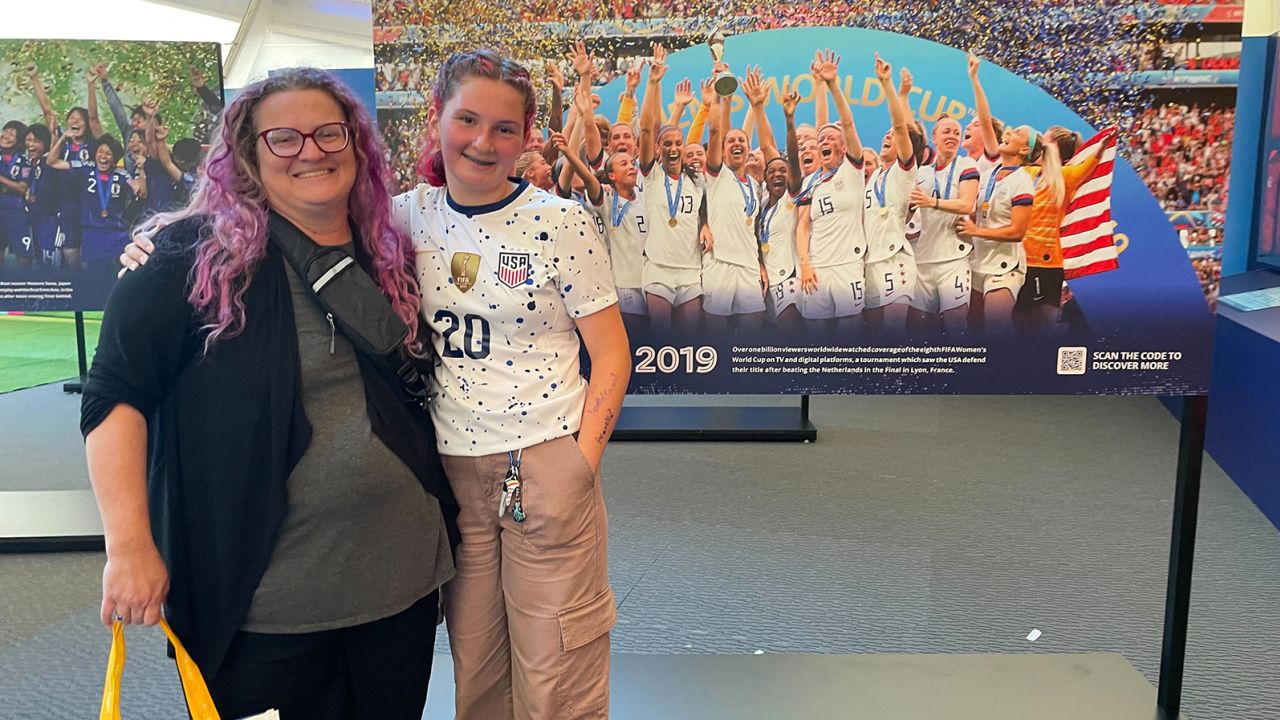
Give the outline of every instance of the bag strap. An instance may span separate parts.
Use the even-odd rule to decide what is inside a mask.
[[[319,304],[337,320],[337,324],[356,348],[363,349],[366,355],[386,364],[399,381],[405,401],[423,408],[429,399],[427,380],[419,371],[404,342],[410,331],[359,263],[342,249],[319,246],[291,222],[273,211],[267,215],[269,237],[281,251],[299,279],[308,289]],[[360,293],[360,298],[351,308],[320,291],[342,273],[358,273],[366,290]],[[400,338],[389,351],[380,345],[378,349],[363,334],[371,331],[371,326],[382,330],[391,329]],[[338,253],[342,257],[318,278],[312,279],[310,273],[312,262],[326,253]],[[374,330],[374,336],[382,334]]]
[[[281,251],[300,281],[323,308],[333,315],[353,345],[376,357],[394,358],[400,352],[410,329],[397,314],[376,283],[356,260],[343,248],[318,245],[300,229],[277,213],[271,212],[268,216],[269,237]],[[359,288],[358,297],[341,294],[336,298],[323,290],[345,273],[359,279],[352,287]],[[330,257],[336,257],[320,277],[312,277],[313,264]],[[385,341],[380,343],[373,339],[379,336]],[[393,345],[390,341],[393,337],[399,340]],[[317,268],[325,268],[325,264],[317,264]],[[373,335],[365,337],[373,329]]]
[[[199,669],[163,617],[159,624],[175,650],[176,662],[186,701],[192,720],[221,720]],[[123,624],[118,621],[113,624],[111,644],[99,720],[120,720],[120,691],[126,652]]]

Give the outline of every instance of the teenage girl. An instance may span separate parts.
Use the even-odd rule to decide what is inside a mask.
[[[470,51],[452,55],[439,69],[429,107],[420,168],[428,183],[396,198],[395,214],[414,242],[423,306],[438,358],[430,407],[446,472],[460,507],[456,578],[445,587],[445,609],[455,670],[457,719],[470,720],[601,718],[607,717],[611,629],[617,614],[607,575],[607,526],[599,475],[601,459],[618,416],[630,373],[630,354],[605,250],[583,208],[511,177],[526,142],[536,110],[533,89],[526,69],[489,51]],[[579,365],[580,335],[591,361],[591,380],[583,379]]]

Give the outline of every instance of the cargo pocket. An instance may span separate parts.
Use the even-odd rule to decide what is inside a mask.
[[[583,646],[611,630],[615,625],[617,614],[611,587],[606,587],[602,592],[592,599],[575,607],[558,612],[563,652],[570,652]]]
[[[586,720],[607,717],[609,702],[610,631],[615,624],[617,616],[612,589],[607,586],[600,594],[586,602],[558,613],[562,647],[556,690],[557,707],[554,717],[567,720]]]

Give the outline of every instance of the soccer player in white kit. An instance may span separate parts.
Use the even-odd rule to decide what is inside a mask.
[[[1001,333],[1009,330],[1014,303],[1025,277],[1025,266],[1021,241],[1029,224],[1035,188],[1033,179],[1023,166],[1028,152],[1029,127],[1006,129],[1004,140],[997,148],[1000,158],[999,162],[979,178],[978,210],[976,222],[965,215],[956,222],[959,235],[971,237],[975,247],[971,260],[974,296],[980,298],[970,313],[980,312],[983,326],[988,332]]]
[[[866,262],[866,307],[864,318],[868,327],[896,332],[904,331],[909,304],[915,293],[917,269],[912,246],[907,240],[906,225],[911,193],[915,186],[918,163],[925,144],[907,115],[905,100],[893,85],[891,65],[876,54],[875,73],[885,96],[891,120],[891,128],[882,141],[881,165],[872,175],[865,191],[864,224],[868,246]],[[903,68],[904,86],[910,88],[910,74]]]
[[[961,238],[956,231],[956,217],[973,213],[978,190],[979,173],[976,161],[959,153],[963,131],[958,121],[949,116],[943,116],[934,123],[932,137],[936,152],[932,163],[920,169],[912,198],[920,231],[915,247],[918,274],[916,295],[912,299],[911,324],[949,334],[963,333],[967,328],[967,316],[972,284],[969,258],[973,244],[966,238]]]
[[[431,412],[445,469],[460,507],[456,578],[447,585],[445,607],[455,672],[458,720],[595,718],[608,716],[609,633],[617,616],[607,574],[607,526],[599,477],[600,460],[618,415],[630,372],[630,356],[606,253],[582,207],[509,177],[531,127],[536,105],[527,70],[488,51],[471,51],[452,55],[439,70],[427,118],[423,165],[428,183],[396,198],[393,207],[398,223],[413,240],[423,308],[437,354]],[[589,383],[579,374],[579,334],[592,362]]]
[[[788,156],[784,159],[780,154],[764,109],[768,95],[760,68],[749,69],[743,85],[759,130],[765,167],[765,193],[757,219],[756,228],[763,270],[763,281],[767,289],[766,301],[770,319],[781,329],[792,329],[800,326],[802,322],[799,311],[801,290],[798,276],[795,240],[796,213],[795,198],[800,192],[801,175],[795,117],[799,96],[795,90],[781,98],[786,124]]]
[[[695,332],[699,324],[702,308],[702,248],[698,234],[704,224],[702,217],[704,179],[701,172],[685,171],[682,158],[683,139],[678,126],[660,126],[661,106],[661,81],[667,69],[665,62],[666,49],[654,43],[646,90],[641,109],[640,168],[644,183],[644,214],[649,222],[642,279],[647,302],[651,328],[659,337],[674,326],[685,332]]]
[[[730,126],[730,101],[726,98],[721,100],[712,115],[706,170],[706,196],[708,223],[713,240],[712,248],[703,265],[703,305],[706,327],[712,331],[725,331],[730,316],[738,316],[737,330],[746,334],[762,328],[766,310],[759,248],[755,232],[756,219],[760,202],[760,185],[746,173],[745,165],[750,148],[748,136],[744,131]],[[728,67],[718,62],[712,73],[713,77]]]
[[[965,128],[962,142],[962,146],[969,158],[976,162],[980,173],[986,172],[996,164],[999,157],[996,149],[1003,135],[1004,127],[1000,121],[992,117],[988,100],[979,78],[980,58],[970,52],[967,57],[967,68],[974,94],[974,118]]]
[[[607,184],[602,183],[581,158],[574,153],[565,151],[564,156],[572,168],[582,179],[589,210],[594,216],[607,244],[622,317],[630,336],[647,327],[647,307],[642,287],[643,253],[649,225],[644,213],[642,190],[637,186],[638,170],[630,153],[619,150],[606,159]],[[567,147],[568,143],[557,133],[551,137]]]
[[[1027,131],[1021,133],[1021,149],[1006,157],[1011,130],[1003,129],[1002,142],[997,144],[997,121],[992,118],[989,104],[979,77],[980,59],[971,53],[967,59],[969,75],[975,98],[976,119],[966,131],[965,146],[972,158],[975,150],[980,153],[976,160],[980,173],[976,213],[972,219],[963,216],[957,220],[957,230],[962,237],[969,236],[975,247],[970,257],[972,272],[972,288],[968,322],[971,327],[982,327],[997,333],[1010,329],[1013,305],[1025,277],[1025,264],[1022,260],[1021,240],[1029,224],[1034,193],[1034,180],[1022,167],[1029,152]],[[980,236],[968,230],[984,227]],[[981,145],[977,144],[974,134],[982,137]]]
[[[825,335],[832,323],[843,340],[856,335],[860,329],[864,304],[864,260],[867,247],[863,227],[865,179],[862,172],[862,149],[847,100],[838,83],[838,58],[831,50],[816,53],[811,69],[815,78],[823,82],[834,99],[840,120],[839,126],[825,125],[818,132],[820,168],[806,179],[797,200],[798,211],[796,241],[802,291],[801,312],[812,332]]]

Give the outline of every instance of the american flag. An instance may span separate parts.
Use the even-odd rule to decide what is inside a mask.
[[[512,253],[504,252],[499,254],[499,262],[498,275],[501,282],[508,287],[513,288],[520,286],[528,280],[530,273],[530,259],[528,253]]]
[[[1062,222],[1060,235],[1064,258],[1065,279],[1069,280],[1118,268],[1118,255],[1114,238],[1114,226],[1111,213],[1111,190],[1116,153],[1118,131],[1116,127],[1108,127],[1083,144],[1067,165],[1076,164],[1091,156],[1096,145],[1102,144],[1098,165],[1079,187],[1068,205]]]

